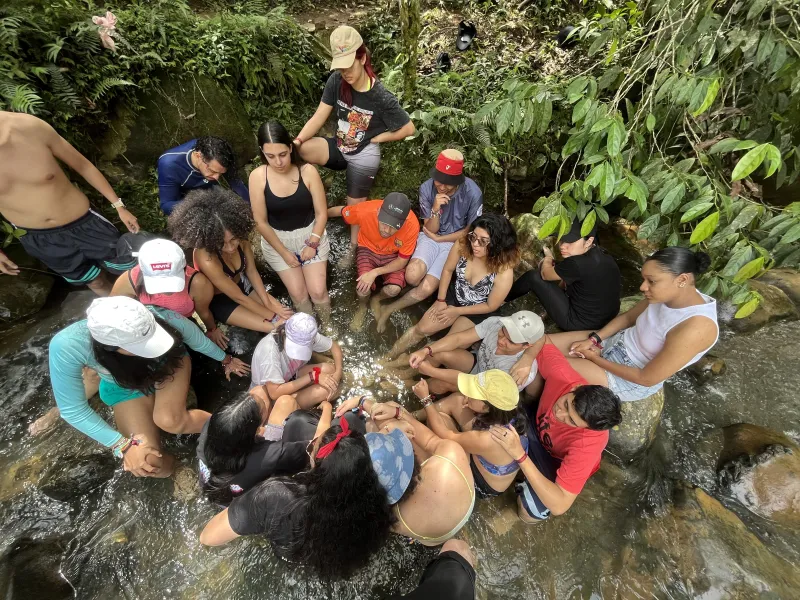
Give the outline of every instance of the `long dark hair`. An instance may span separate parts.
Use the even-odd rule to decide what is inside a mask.
[[[140,391],[145,395],[153,394],[155,385],[171,377],[180,366],[186,351],[183,345],[183,338],[179,331],[166,323],[162,318],[155,316],[156,321],[175,341],[172,347],[164,354],[155,358],[145,358],[137,356],[130,356],[117,352],[117,347],[102,344],[92,338],[92,350],[98,363],[108,371],[120,387]]]
[[[386,492],[380,484],[372,464],[366,439],[360,432],[351,430],[351,434],[342,439],[331,454],[317,462],[314,468],[290,478],[272,478],[271,482],[281,481],[299,501],[283,508],[288,512],[301,509],[305,514],[303,544],[290,550],[289,559],[304,563],[311,568],[322,578],[340,579],[349,577],[358,569],[366,565],[370,557],[383,546],[388,539],[394,519]],[[328,429],[322,436],[320,447],[334,440],[342,428],[337,424]],[[263,484],[257,488],[255,502],[268,501],[257,496],[269,491],[269,486]],[[269,531],[270,523],[265,523],[264,530]]]
[[[504,216],[493,213],[487,213],[475,220],[470,226],[468,233],[473,233],[475,229],[480,227],[488,232],[491,241],[487,249],[486,264],[491,273],[498,273],[510,268],[514,268],[520,260],[520,251],[517,241],[517,234],[511,222]],[[460,254],[469,260],[474,257],[472,246],[467,237],[460,239]]]
[[[644,262],[653,261],[657,262],[662,270],[670,273],[677,277],[682,274],[687,273],[697,276],[703,273],[709,268],[711,261],[709,255],[701,251],[695,252],[683,247],[673,246],[675,247],[667,247],[657,251],[648,257]]]
[[[290,157],[291,163],[299,168],[303,163],[300,154],[294,146],[292,138],[282,123],[275,121],[269,121],[262,124],[259,128],[257,134],[257,138],[261,159],[264,164],[268,163],[263,151],[264,144],[280,144],[285,145],[291,150]]]
[[[242,392],[227,402],[212,414],[208,424],[203,452],[206,465],[210,472],[209,480],[202,485],[206,496],[210,501],[223,505],[229,504],[234,497],[229,486],[234,477],[244,469],[250,454],[264,441],[256,440],[256,433],[262,421],[261,408],[256,398],[248,392]]]
[[[511,424],[518,434],[523,435],[527,434],[528,419],[525,410],[518,406],[510,411],[502,410],[486,402],[488,409],[486,413],[477,414],[473,429],[480,430],[487,430],[493,425],[498,425],[505,426]]]
[[[371,56],[368,49],[364,43],[356,50],[355,60],[360,62],[362,58],[366,57],[363,67],[370,78],[377,81],[377,76],[374,71],[371,61]],[[342,101],[349,106],[352,105],[352,87],[342,76],[339,95]]]

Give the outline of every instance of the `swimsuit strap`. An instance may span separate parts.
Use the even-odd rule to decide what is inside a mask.
[[[240,267],[234,271],[231,270],[225,262],[220,251],[217,251],[217,256],[220,261],[224,273],[231,279],[233,279],[244,271],[246,266],[246,259],[243,251],[240,245],[238,251],[240,259]]]
[[[475,493],[474,486],[471,485],[462,471],[450,458],[435,454],[430,457],[421,463],[420,468],[424,467],[427,462],[433,458],[439,458],[448,462],[459,472],[468,488],[472,500],[474,503]],[[395,511],[398,518],[405,528],[416,538],[420,540],[435,540],[442,536],[436,537],[424,536],[416,533],[405,521],[401,515],[399,504],[395,504]]]

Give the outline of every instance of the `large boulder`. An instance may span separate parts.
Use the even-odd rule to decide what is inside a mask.
[[[52,470],[45,475],[39,489],[47,496],[59,501],[69,501],[85,494],[99,487],[112,478],[117,466],[117,462],[109,451],[80,457],[65,457],[59,460]]]
[[[664,392],[663,388],[645,399],[632,402],[622,402],[622,423],[610,431],[609,442],[606,450],[622,463],[627,463],[636,458],[648,448],[654,439],[664,405]]]
[[[800,305],[800,272],[794,269],[786,268],[773,269],[768,271],[757,280],[760,282],[774,286],[782,290],[796,305]]]
[[[724,445],[718,462],[720,491],[735,499],[751,511],[779,524],[795,529],[800,528],[800,447],[784,435],[762,427],[748,424],[736,424],[724,428]]]
[[[543,243],[538,237],[539,230],[542,224],[541,218],[530,213],[522,213],[512,218],[511,222],[517,232],[518,242],[521,252],[521,261],[519,267],[520,271],[527,271],[535,267],[543,256]]]
[[[256,155],[257,149],[256,139],[245,108],[237,96],[221,84],[207,77],[197,76],[182,79],[174,77],[164,78],[157,93],[142,99],[143,110],[136,115],[124,106],[118,108],[108,133],[99,143],[100,150],[105,161],[111,161],[124,153],[126,165],[132,165],[133,176],[146,177],[148,168],[154,167],[159,156],[168,149],[200,136],[213,135],[228,139],[236,152],[239,166],[246,164]]]
[[[741,319],[731,319],[730,324],[733,329],[739,332],[746,332],[755,330],[770,322],[789,319],[796,319],[798,314],[794,304],[787,294],[778,287],[759,281],[752,280],[748,282],[751,289],[759,293],[762,297],[761,305],[749,316]]]
[[[20,274],[15,276],[0,275],[0,322],[10,322],[27,317],[37,312],[43,307],[54,284],[54,275],[48,274],[46,266],[36,259],[27,255],[20,245],[14,244],[3,251],[20,267]]]
[[[639,226],[622,218],[615,218],[608,225],[600,228],[598,234],[601,245],[609,251],[615,258],[629,260],[634,262],[641,266],[648,256],[660,248],[646,239],[638,239]]]
[[[5,600],[31,600],[35,599],[64,600],[76,597],[74,588],[62,573],[62,561],[68,545],[65,540],[55,538],[40,540],[27,538],[16,541],[0,563],[0,596]]]

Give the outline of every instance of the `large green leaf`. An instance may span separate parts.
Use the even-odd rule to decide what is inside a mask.
[[[612,32],[610,31],[605,31],[595,38],[593,42],[590,46],[588,51],[588,55],[591,56],[598,52],[609,40]]]
[[[660,208],[661,214],[668,214],[677,209],[685,195],[686,188],[684,183],[680,183],[666,194]]]
[[[572,124],[577,123],[583,119],[586,115],[588,111],[591,106],[592,102],[589,98],[583,98],[575,104],[572,113]]]
[[[748,152],[739,160],[732,173],[732,181],[737,181],[749,175],[759,167],[763,162],[767,152],[767,148],[768,144],[761,144],[752,149]]]
[[[540,106],[539,120],[537,130],[538,135],[540,136],[544,135],[548,128],[551,120],[553,107],[552,102],[549,98],[546,98]]]
[[[783,245],[790,244],[800,239],[800,224],[796,224],[792,227],[784,234],[779,243]]]
[[[513,103],[509,101],[503,105],[497,117],[496,126],[498,136],[501,137],[506,133],[511,125],[514,118],[514,108]]]
[[[625,196],[634,201],[639,208],[640,212],[644,213],[646,210],[649,191],[646,185],[640,178],[633,175],[629,175],[628,178],[631,184],[626,193]]]
[[[543,239],[554,233],[559,226],[561,221],[561,215],[559,214],[552,217],[545,222],[540,229],[537,237],[540,239]]]
[[[595,133],[603,131],[611,126],[615,121],[615,119],[610,117],[606,117],[597,121],[591,128],[590,133]]]
[[[588,83],[588,78],[583,76],[573,79],[567,89],[567,99],[570,104],[578,100],[582,95]]]
[[[699,243],[711,236],[718,226],[720,213],[717,211],[709,215],[702,220],[693,231],[690,238],[690,243],[694,245]]]
[[[752,314],[758,307],[760,303],[759,297],[755,297],[742,304],[735,314],[733,318],[740,319],[745,318]]]
[[[608,154],[612,157],[619,156],[621,147],[625,137],[625,130],[624,126],[620,121],[615,119],[608,129],[607,136],[607,148]]]
[[[755,259],[754,259],[742,266],[733,278],[734,283],[742,283],[758,274],[763,268],[765,260],[765,256],[761,256]]]
[[[780,150],[772,144],[767,144],[765,160],[767,160],[768,164],[766,176],[770,178],[782,164],[782,160]]]
[[[595,224],[597,219],[597,215],[594,209],[588,213],[583,221],[581,228],[581,236],[586,237],[592,230]]]
[[[588,177],[586,177],[585,182],[589,185],[593,187],[598,187],[605,176],[606,169],[608,164],[604,162],[597,165],[593,168]]]
[[[647,130],[651,132],[654,130],[656,123],[656,118],[654,114],[651,113],[647,115],[646,122],[646,126]]]
[[[607,165],[605,171],[604,169],[603,177],[598,188],[600,197],[603,202],[611,199],[616,183],[614,171],[611,165]]]
[[[700,106],[692,114],[693,117],[697,117],[711,107],[719,91],[721,83],[721,79],[716,79],[709,85],[704,98]]]
[[[646,239],[650,237],[655,231],[658,227],[660,220],[660,214],[656,214],[647,218],[639,227],[637,235],[638,239]]]
[[[707,212],[710,208],[714,206],[714,202],[705,202],[695,205],[686,212],[681,218],[680,222],[685,223],[694,219],[702,215]]]

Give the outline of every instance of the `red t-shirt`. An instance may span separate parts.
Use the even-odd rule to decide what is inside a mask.
[[[556,477],[556,483],[569,493],[579,494],[589,477],[599,469],[602,453],[608,442],[609,436],[608,431],[598,431],[572,426],[561,422],[553,415],[553,407],[559,398],[568,393],[575,387],[589,383],[573,369],[560,351],[553,344],[545,344],[537,357],[539,372],[546,381],[537,410],[535,428],[540,441],[550,455],[561,461]]]

